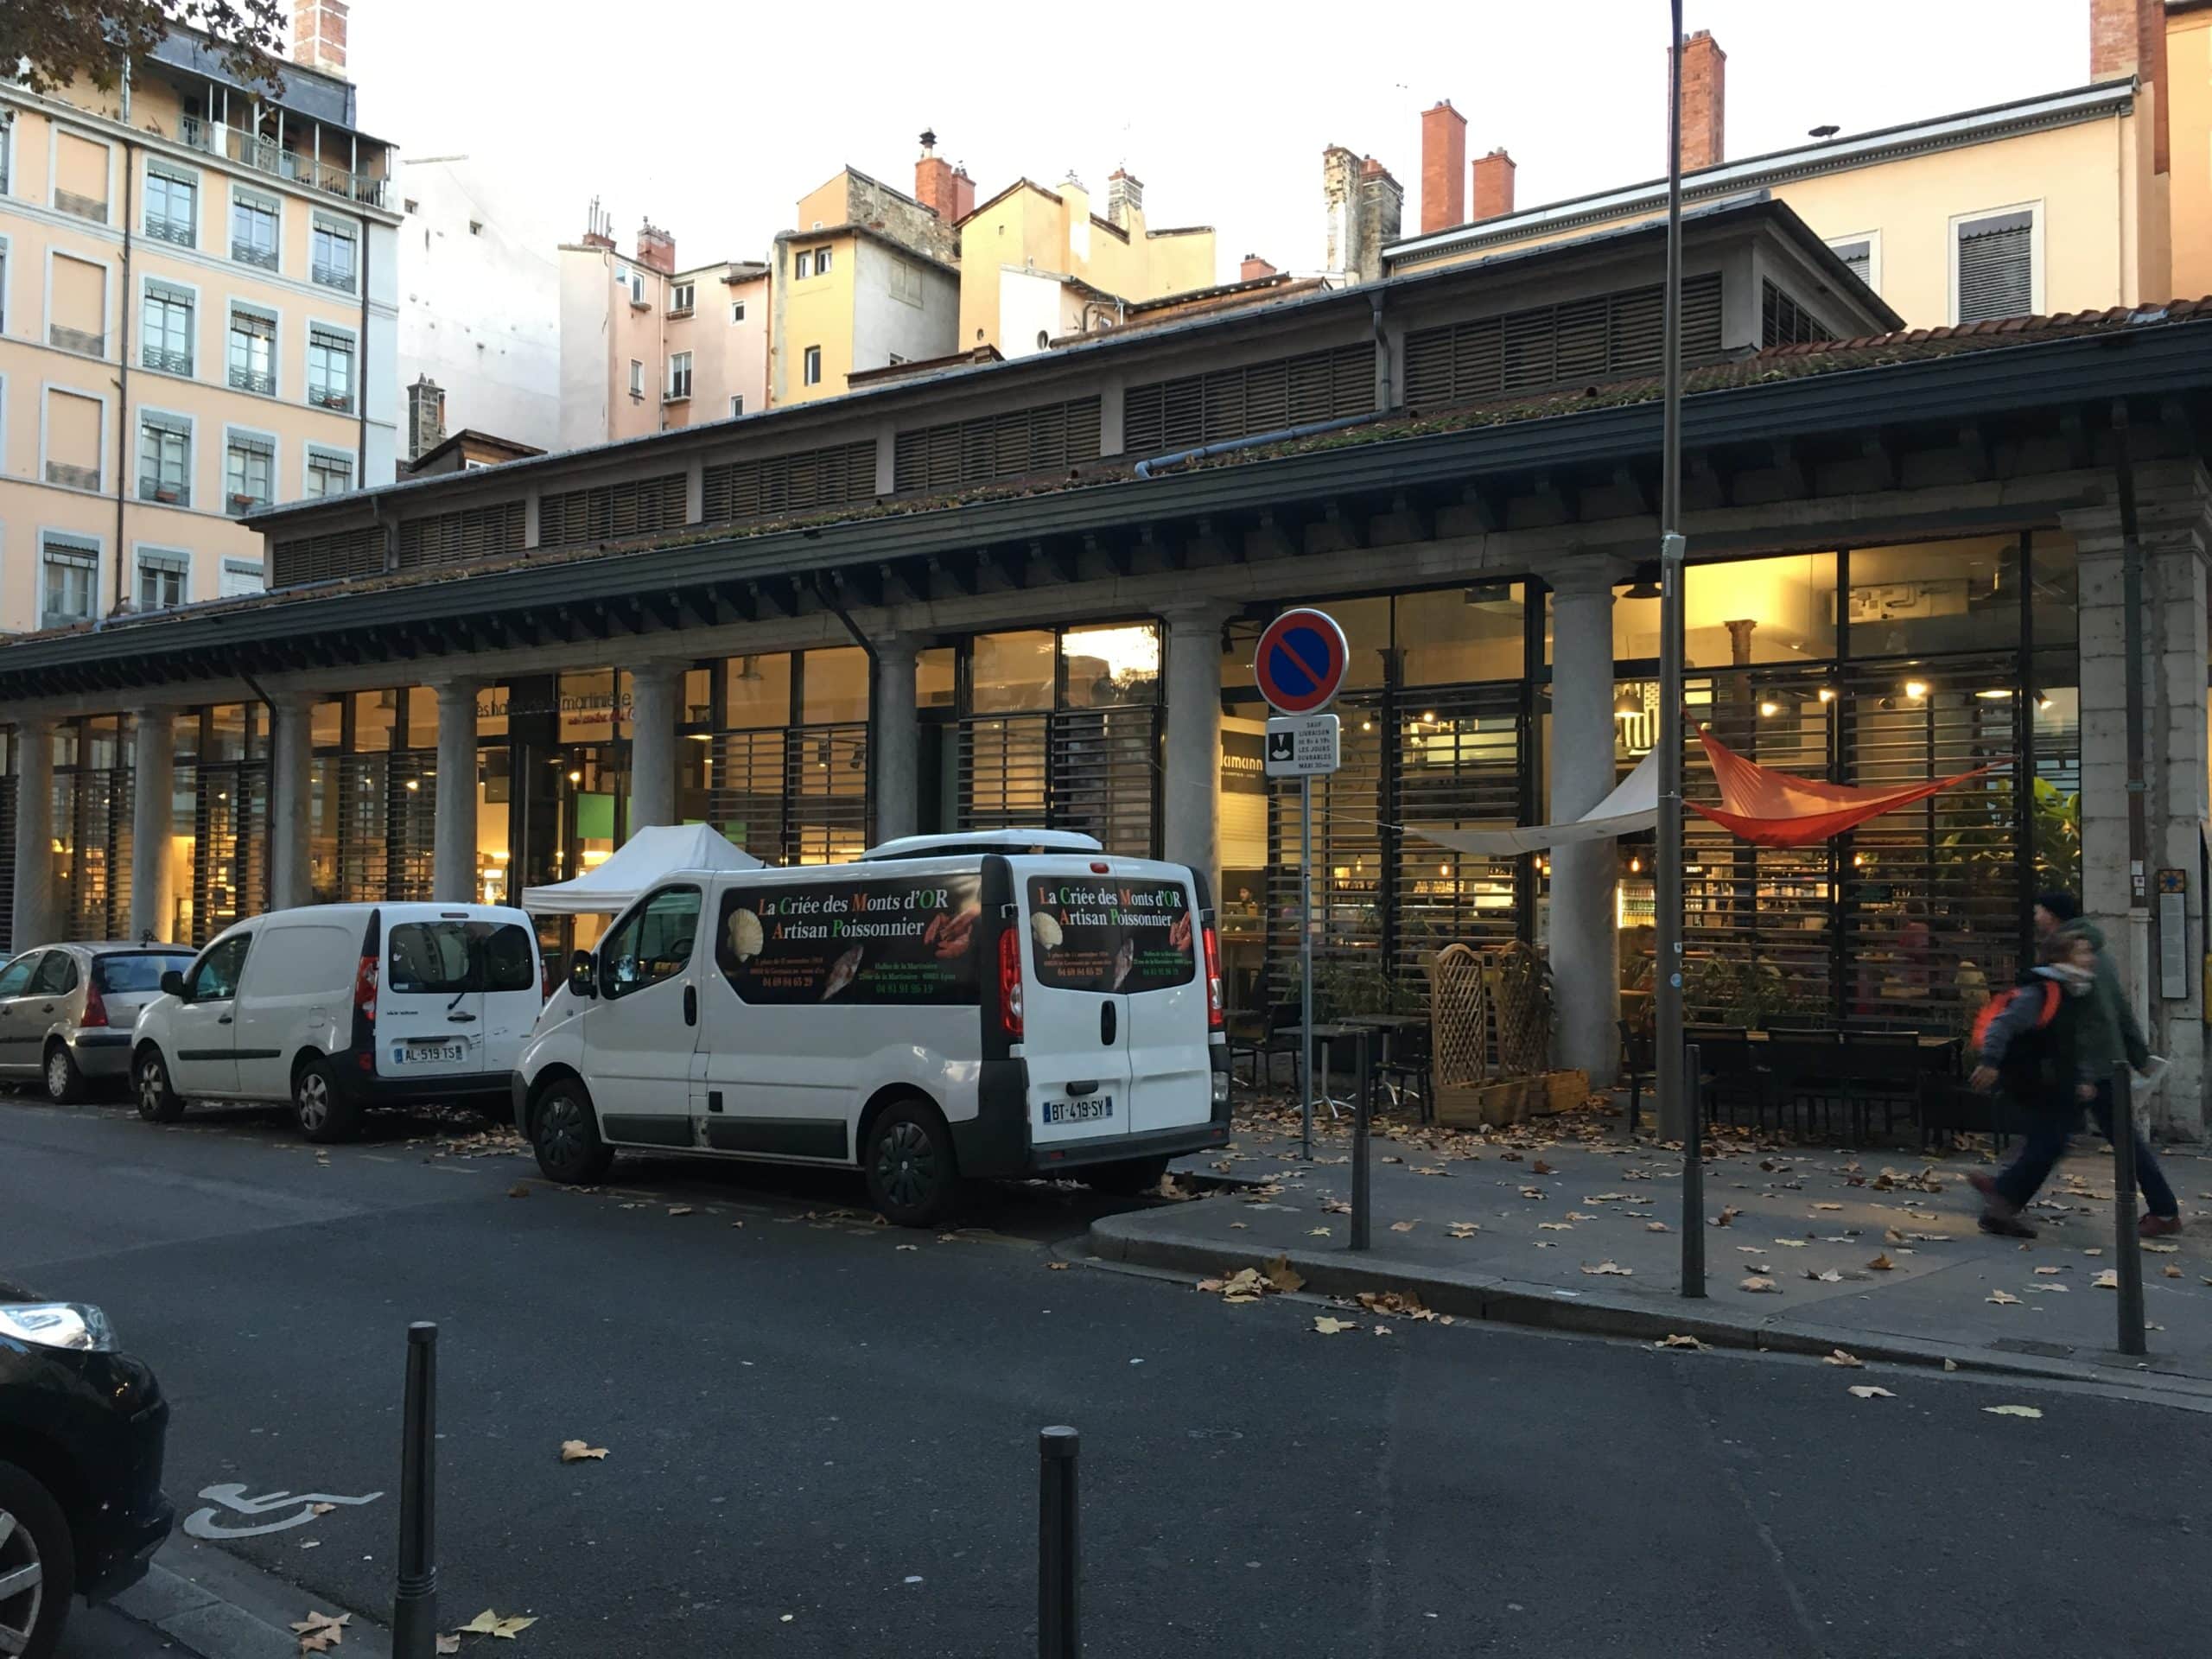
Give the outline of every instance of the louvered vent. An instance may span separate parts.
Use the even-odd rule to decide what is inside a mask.
[[[406,521],[400,525],[399,567],[404,569],[472,562],[523,550],[525,507],[518,501]]]
[[[896,440],[894,484],[899,493],[940,493],[1007,480],[1058,473],[1099,458],[1100,399],[1093,397],[899,433]]]
[[[272,590],[312,582],[382,573],[385,567],[385,537],[381,527],[371,525],[348,531],[275,543],[270,557],[268,586]]]
[[[1663,289],[1656,285],[1414,332],[1406,340],[1406,399],[1415,408],[1437,408],[1661,371],[1663,353]],[[1721,277],[1710,273],[1685,279],[1682,289],[1682,352],[1686,363],[1718,356],[1721,347]]]
[[[539,506],[539,546],[548,548],[652,534],[683,527],[686,522],[686,480],[683,473],[543,496]]]
[[[711,465],[703,471],[703,521],[716,524],[804,512],[875,500],[876,444],[871,440],[786,454]]]
[[[1375,410],[1375,359],[1372,346],[1361,344],[1135,387],[1125,393],[1123,451],[1133,455],[1158,454]]]

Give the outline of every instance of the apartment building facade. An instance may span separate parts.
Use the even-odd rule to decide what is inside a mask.
[[[26,632],[257,591],[264,576],[258,538],[236,521],[253,509],[391,481],[397,445],[395,226],[388,185],[391,148],[359,129],[354,89],[343,77],[343,28],[315,27],[345,10],[333,0],[302,0],[296,40],[315,60],[284,64],[282,95],[232,82],[203,39],[180,29],[109,93],[86,86],[45,98],[0,81],[0,630]]]

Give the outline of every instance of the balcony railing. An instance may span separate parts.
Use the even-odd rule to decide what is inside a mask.
[[[196,238],[193,224],[162,219],[148,218],[144,226],[144,234],[149,238],[187,247],[194,246]]]
[[[350,390],[341,388],[312,387],[308,391],[308,401],[313,406],[344,412],[352,410],[353,400]]]
[[[139,499],[160,504],[190,506],[190,488],[188,483],[165,481],[155,475],[141,474],[138,482]]]
[[[105,357],[105,335],[55,324],[49,327],[49,344],[57,348],[94,357]]]
[[[278,268],[278,257],[275,249],[259,247],[250,242],[234,236],[232,244],[232,257],[233,260],[273,270]]]
[[[101,486],[100,472],[97,467],[86,467],[48,459],[44,467],[48,483],[87,491],[99,491]]]
[[[356,280],[354,270],[350,267],[342,267],[316,263],[311,265],[311,278],[316,284],[350,293],[355,292]]]
[[[189,378],[193,375],[193,359],[189,353],[166,349],[149,343],[144,346],[142,355],[142,364],[145,368]]]
[[[388,181],[281,149],[273,140],[191,116],[181,117],[178,137],[187,146],[232,161],[263,173],[380,209],[387,205]]]
[[[276,389],[273,374],[245,368],[233,365],[229,367],[227,378],[230,387],[273,397]]]

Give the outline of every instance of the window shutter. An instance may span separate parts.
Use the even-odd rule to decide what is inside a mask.
[[[1958,226],[1956,254],[1958,315],[1960,324],[2027,315],[2032,310],[2032,216],[2025,212],[1998,215]]]
[[[1872,244],[1869,238],[1834,245],[1831,249],[1860,283],[1871,288]]]
[[[385,538],[381,528],[373,526],[277,543],[272,548],[269,586],[272,590],[311,582],[382,573],[385,563]]]

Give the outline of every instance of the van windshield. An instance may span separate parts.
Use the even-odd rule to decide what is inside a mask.
[[[94,981],[103,992],[120,994],[157,991],[162,973],[172,970],[181,972],[189,968],[194,959],[190,954],[167,955],[111,953],[94,958]]]
[[[1033,876],[1029,879],[1027,896],[1035,974],[1039,985],[1051,988],[1135,994],[1187,984],[1195,976],[1193,925],[1187,890],[1180,881],[1093,876]]]
[[[515,924],[442,919],[433,922],[397,924],[391,931],[387,951],[387,988],[399,994],[450,995],[470,991],[516,991],[537,989],[530,934]]]

